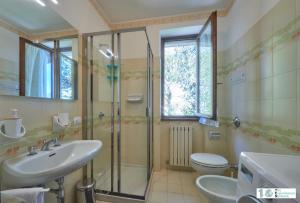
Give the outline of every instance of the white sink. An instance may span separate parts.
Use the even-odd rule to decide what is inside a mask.
[[[3,166],[3,176],[2,180],[5,185],[9,187],[22,187],[35,186],[40,185],[64,176],[80,168],[86,164],[91,160],[102,147],[102,142],[95,140],[79,140],[65,143],[60,146],[56,147],[51,147],[51,151],[38,151],[38,154],[32,156],[28,156],[27,153],[12,159],[4,161]]]

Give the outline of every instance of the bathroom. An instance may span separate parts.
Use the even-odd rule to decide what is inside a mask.
[[[299,202],[300,182],[298,173],[293,170],[300,167],[300,0],[258,0],[254,1],[236,0],[196,1],[163,0],[159,1],[133,0],[1,0],[0,5],[0,120],[1,202],[75,203],[80,202],[214,203],[225,202]],[[252,200],[238,200],[242,195],[237,193],[237,186],[246,172],[251,178],[254,174],[252,166],[247,167],[247,160],[264,160],[258,158],[262,153],[270,155],[273,164],[278,163],[276,174],[284,173],[283,179],[294,180],[291,184],[272,184],[273,188],[297,188],[297,198],[274,200],[255,197],[254,191],[243,192]],[[203,80],[201,48],[208,47],[212,57],[206,73],[212,76]],[[208,176],[219,174],[213,192],[201,185]],[[32,197],[38,194],[40,200],[18,201],[18,193]],[[54,168],[64,167],[63,162],[70,167],[59,174]],[[180,50],[182,46],[186,48],[184,58]],[[199,164],[199,157],[205,159],[205,164]],[[261,166],[266,167],[269,161],[263,161]],[[201,46],[202,38],[208,46]],[[48,176],[37,176],[44,171]],[[94,200],[88,199],[87,190]],[[46,156],[39,161],[34,158]],[[229,191],[221,190],[218,184]],[[74,163],[67,157],[74,157]],[[72,153],[58,156],[59,153]],[[222,163],[216,167],[216,161]],[[258,184],[256,188],[265,188]],[[288,170],[284,166],[293,168]]]

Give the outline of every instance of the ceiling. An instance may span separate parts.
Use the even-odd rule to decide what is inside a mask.
[[[160,36],[163,37],[168,37],[181,36],[188,35],[199,34],[200,31],[202,27],[201,25],[197,26],[188,26],[172,28],[166,29],[162,29],[160,32]]]
[[[39,33],[57,31],[61,30],[72,29],[73,27],[66,21],[48,6],[43,7],[36,3],[35,0],[0,0],[0,19],[12,25],[29,34],[35,34]]]
[[[193,12],[198,12],[210,10],[222,10],[227,8],[231,5],[233,0],[96,0],[97,3],[104,15],[113,23],[118,23],[127,21],[143,19],[161,17],[177,15],[181,15]]]

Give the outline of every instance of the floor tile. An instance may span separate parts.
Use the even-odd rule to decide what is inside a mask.
[[[195,183],[195,178],[191,172],[189,173],[182,173],[180,176],[181,183],[184,185],[194,185]]]
[[[154,192],[167,192],[167,182],[163,181],[155,181],[157,182],[153,182],[151,186],[150,190]]]
[[[206,199],[200,192],[197,188],[195,184],[195,180],[198,176],[198,174],[194,172],[190,172],[171,170],[163,170],[158,172],[154,172],[152,179],[150,190],[148,198],[147,203],[207,203]],[[144,187],[133,180],[127,182],[126,187],[132,188],[133,190],[137,191],[136,185],[142,188]],[[107,203],[109,202],[97,201],[97,203]]]
[[[167,176],[153,176],[152,179],[152,183],[159,182],[167,184]]]
[[[206,199],[200,192],[197,188],[195,184],[195,180],[199,175],[195,172],[191,172],[171,170],[163,170],[158,172],[154,172],[152,179],[149,195],[147,203],[207,203]],[[125,187],[130,188],[137,192],[139,188],[143,188],[143,185],[139,184],[139,182],[135,182],[135,180],[130,180],[132,181],[127,181]],[[107,203],[109,202],[97,201],[97,203]]]
[[[200,196],[200,192],[196,186],[194,185],[184,185],[183,188],[183,193],[186,195],[196,196]]]
[[[148,200],[148,203],[150,202],[153,203],[166,203],[167,201],[167,193],[165,192],[150,192]]]
[[[170,203],[184,203],[184,196],[182,194],[172,193],[168,193],[167,198],[167,202]]]
[[[167,184],[167,191],[170,193],[176,193],[183,194],[182,185],[180,184]]]
[[[187,203],[202,203],[202,201],[200,197],[198,196],[196,196],[184,195],[184,202]]]
[[[180,172],[176,171],[168,171],[168,184],[179,184],[181,183],[180,176]]]

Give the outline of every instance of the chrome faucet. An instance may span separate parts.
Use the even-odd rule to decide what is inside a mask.
[[[59,142],[58,138],[56,138],[46,141],[45,139],[44,143],[41,148],[41,151],[48,151],[50,150],[50,146],[52,143],[54,147],[62,145],[59,143]]]
[[[37,154],[37,150],[36,152],[37,148],[36,146],[29,146],[28,149],[28,155],[26,156],[32,156]]]

